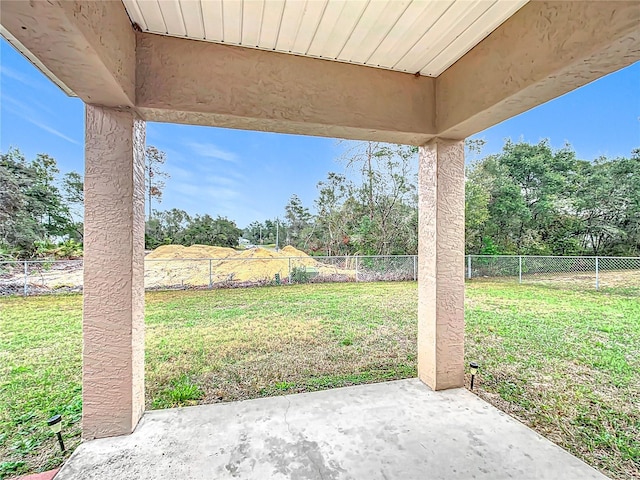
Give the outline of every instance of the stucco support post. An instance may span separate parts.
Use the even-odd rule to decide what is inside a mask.
[[[435,391],[463,386],[464,380],[464,142],[460,140],[449,140],[436,138],[419,149],[419,206],[418,293],[418,377]]]
[[[145,123],[129,111],[86,105],[84,256],[83,365],[83,438],[89,439],[128,434],[135,428],[144,410],[144,161]]]

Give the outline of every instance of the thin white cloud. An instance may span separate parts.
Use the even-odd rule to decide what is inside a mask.
[[[181,202],[175,207],[185,209],[192,214],[208,214],[214,217],[219,216],[225,216],[237,222],[239,226],[243,227],[254,220],[267,218],[267,214],[263,211],[248,198],[241,188],[236,189],[233,185],[225,186],[211,185],[213,179],[209,178],[200,183],[194,183],[197,180],[172,182],[170,191],[167,191],[166,199],[172,206],[176,200],[176,194]]]
[[[26,120],[44,130],[67,141],[76,145],[81,145],[81,143],[67,136],[55,129],[45,124],[32,119],[25,118]]]
[[[241,193],[231,188],[220,188],[184,182],[172,185],[172,194],[177,193],[180,197],[180,206],[177,208],[187,208],[191,214],[208,214],[214,217],[218,215],[225,216],[234,220],[238,210],[239,205],[237,204],[242,202]]]
[[[217,164],[213,165],[210,163],[194,161],[192,160],[191,166],[199,171],[198,172],[201,178],[211,175],[215,177],[219,177],[223,176],[230,179],[234,179],[238,182],[244,183],[247,181],[247,177],[242,173],[241,174],[242,167],[238,165]]]
[[[3,108],[36,126],[56,136],[76,145],[81,145],[81,143],[74,139],[66,135],[42,121],[38,119],[38,109],[50,110],[47,108],[37,104],[33,106],[19,100],[9,95],[3,93],[2,98]]]
[[[196,200],[203,201],[207,199],[212,200],[227,200],[237,198],[240,196],[240,192],[230,187],[214,187],[210,186],[185,182],[179,182],[172,186],[172,190],[186,196],[192,197]]]
[[[175,165],[167,165],[167,169],[166,169],[169,174],[171,178],[185,180],[192,179],[194,175],[192,171]]]
[[[145,126],[146,130],[146,132],[145,130],[147,142],[148,141],[153,138],[160,138],[160,136],[156,125],[152,124],[154,123],[147,122]]]
[[[223,188],[215,187],[205,187],[203,190],[204,194],[209,198],[215,200],[227,200],[234,199],[240,197],[240,193],[236,189],[221,187]]]
[[[35,88],[41,88],[42,84],[23,74],[22,73],[10,68],[5,65],[0,65],[0,75],[5,76],[12,79],[17,81],[27,86]]]
[[[236,175],[231,172],[219,169],[201,168],[196,164],[191,168],[185,168],[180,166],[168,164],[166,170],[170,177],[180,181],[187,182],[197,180],[199,185],[205,186],[208,185],[216,185],[230,187],[237,187],[245,178],[241,175]]]
[[[180,182],[178,183],[172,184],[171,189],[183,195],[190,197],[194,197],[195,201],[200,192],[201,194],[201,188],[197,185],[192,184],[184,182]]]
[[[47,112],[53,115],[54,113],[48,106],[42,103],[37,101],[30,97],[27,99],[28,103],[22,101],[2,91],[2,101],[4,104],[8,104],[12,105],[18,109],[23,115],[28,115],[31,117],[35,117],[39,116],[40,112]]]
[[[228,187],[234,187],[238,185],[237,181],[231,178],[225,176],[213,175],[209,175],[204,178],[204,184],[210,184],[223,186]]]
[[[232,152],[221,149],[215,145],[210,143],[191,142],[187,142],[186,146],[190,148],[196,155],[203,157],[216,159],[235,164],[239,163],[237,156]]]

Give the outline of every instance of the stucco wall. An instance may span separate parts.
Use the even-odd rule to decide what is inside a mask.
[[[365,135],[383,140],[420,144],[429,139],[435,131],[434,104],[434,79],[414,75],[285,54],[149,34],[137,34],[137,104],[147,119],[201,124],[209,122],[217,126],[354,138],[360,138]]]
[[[144,122],[136,118],[133,113],[86,105],[85,211],[84,236],[85,241],[83,335],[83,437],[87,439],[131,433],[144,410],[144,150],[145,133]]]
[[[58,79],[87,103],[108,106],[129,106],[146,120],[184,123],[358,139],[367,139],[421,145],[436,136],[462,139],[640,59],[640,4],[637,0],[615,1],[534,1],[528,3],[436,79],[300,56],[135,32],[120,1],[62,0],[40,1],[5,0],[0,3],[2,25]]]
[[[418,374],[420,379],[435,390],[459,387],[464,383],[464,166],[464,142],[441,139],[434,139],[421,148],[419,154],[419,210],[418,283]]]
[[[133,107],[135,100],[135,35],[123,5],[118,1],[99,2],[90,0],[50,1],[3,0],[0,4],[0,17],[3,26],[65,85],[88,103],[110,106],[122,106]]]

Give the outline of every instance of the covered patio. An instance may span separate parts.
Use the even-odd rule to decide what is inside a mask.
[[[88,442],[80,446],[58,475],[55,480],[141,479],[176,478],[201,479],[350,479],[393,480],[426,478],[431,479],[578,479],[583,480],[608,478],[465,389],[452,389],[436,393],[417,379],[412,379],[240,402],[147,412],[133,434]]]
[[[101,478],[121,469],[121,478],[207,478],[218,469],[218,476],[314,478],[413,478],[433,472],[434,478],[543,477],[566,468],[563,478],[596,478],[593,470],[462,390],[464,379],[464,138],[628,65],[640,59],[640,3],[634,0],[597,2],[502,0],[295,1],[273,0],[7,1],[1,2],[1,34],[65,92],[80,97],[86,105],[83,361],[83,437],[85,441],[57,478]],[[169,122],[419,145],[418,380],[176,411],[144,413],[144,165],[145,121]],[[278,462],[301,456],[310,459],[296,470],[277,469]],[[259,421],[272,422],[274,436],[268,444],[257,426]],[[351,431],[335,421],[359,417]],[[183,469],[196,454],[200,470]],[[380,434],[397,439],[380,442]]]

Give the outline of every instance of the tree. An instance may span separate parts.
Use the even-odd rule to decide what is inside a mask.
[[[476,253],[481,250],[483,243],[482,235],[486,228],[486,224],[490,217],[488,206],[490,197],[488,192],[477,182],[467,181],[465,187],[465,247],[466,253]]]
[[[56,183],[57,176],[59,172],[55,159],[45,154],[38,154],[34,160],[28,162],[19,150],[12,148],[5,154],[0,155],[0,242],[21,256],[30,256],[36,253],[39,244],[48,243],[71,232],[73,223],[71,219],[68,206]]]
[[[516,233],[528,214],[519,189],[510,177],[507,169],[501,164],[499,155],[492,155],[481,160],[470,169],[465,187],[471,190],[471,195],[474,191],[485,192],[488,197],[487,201],[488,219],[478,225],[479,229],[475,235],[468,238],[472,243],[467,243],[467,252],[472,253],[479,253],[485,238],[491,238],[492,242],[501,253],[516,253]]]
[[[625,205],[624,214],[621,218],[621,224],[623,229],[626,233],[626,240],[623,245],[618,246],[616,245],[612,246],[612,253],[616,253],[621,255],[636,256],[640,255],[640,148],[632,151],[630,159],[621,159],[616,169],[616,173],[619,177],[624,185],[626,192],[627,203]]]
[[[469,253],[477,253],[482,247],[485,238],[490,238],[496,249],[502,253],[537,254],[552,254],[572,249],[566,237],[569,233],[563,226],[567,222],[559,220],[567,211],[571,179],[575,174],[577,163],[574,152],[567,146],[554,152],[550,147],[548,141],[544,140],[534,145],[523,142],[514,143],[507,141],[500,154],[488,156],[473,165],[467,173],[466,211],[467,215],[466,230],[467,235],[466,248]]]
[[[304,207],[301,201],[297,195],[293,194],[285,208],[285,215],[287,232],[286,243],[294,245],[298,247],[305,243],[302,234],[305,229],[309,227],[312,216],[309,212],[308,208]]]
[[[163,179],[169,178],[169,174],[162,170],[162,166],[166,163],[166,153],[151,145],[146,148],[145,155],[145,168],[146,190],[148,201],[148,220],[150,221],[152,217],[152,200],[154,199],[160,204],[162,200],[163,190],[166,185]]]
[[[417,250],[417,215],[413,214],[417,206],[417,148],[371,142],[364,142],[350,150],[350,155],[346,158],[347,168],[352,168],[360,174],[360,185],[354,188],[354,195],[361,208],[356,234],[351,238],[359,253],[385,255]]]
[[[568,145],[558,150],[552,150],[547,140],[535,144],[506,142],[500,154],[488,156],[468,168],[466,187],[466,252],[471,253],[505,253],[559,255],[640,255],[640,153],[635,149],[630,158],[607,159],[603,157],[593,162],[577,160],[574,152]]]
[[[595,255],[611,254],[620,255],[640,255],[640,156],[636,150],[629,159],[621,158],[610,160],[603,157],[592,163],[580,162],[579,173],[574,180],[574,195],[572,199],[571,206],[579,225],[578,231],[581,237],[583,249]]]
[[[528,214],[522,218],[519,226],[517,246],[518,251],[522,253],[539,254],[552,254],[553,250],[549,248],[547,240],[550,228],[558,214],[559,200],[566,192],[568,185],[567,181],[576,164],[575,154],[568,146],[555,152],[551,149],[547,140],[543,140],[536,145],[531,145],[523,142],[517,143],[507,142],[503,148],[503,152],[500,159],[501,164],[505,166],[511,179],[520,191],[524,205]]]
[[[201,216],[197,216],[193,218],[184,231],[184,239],[183,244],[187,245],[200,244],[230,247],[234,247],[238,245],[238,241],[242,234],[242,230],[238,228],[234,222],[224,217],[218,216],[215,220],[207,214]]]
[[[78,172],[70,171],[63,175],[62,182],[62,187],[63,197],[68,206],[71,223],[71,229],[70,234],[75,240],[82,241],[83,237],[83,223],[82,221],[84,209],[84,185],[83,178]]]
[[[168,211],[164,211],[156,212],[156,217],[146,222],[145,237],[145,242],[146,248],[156,248],[161,245],[166,244],[185,244],[185,231],[193,220],[185,211],[175,208]]]
[[[258,221],[253,221],[255,222],[251,222],[243,232],[243,237],[249,240],[252,244],[259,245],[263,244],[263,231],[266,235],[266,229],[263,223]]]
[[[69,210],[56,183],[56,177],[60,173],[55,159],[46,154],[37,154],[31,165],[35,173],[35,181],[32,185],[28,194],[32,200],[32,214],[40,215],[40,221],[44,227],[48,239],[69,233],[71,225]]]
[[[349,241],[349,225],[352,211],[348,205],[355,203],[352,194],[353,185],[343,175],[330,172],[326,180],[318,183],[319,195],[315,202],[317,211],[316,236],[319,245],[314,246],[318,249],[322,248],[328,255],[337,255],[346,252]]]
[[[11,249],[21,249],[27,248],[44,235],[43,229],[33,218],[29,218],[28,208],[29,202],[27,191],[35,180],[35,172],[28,166],[24,157],[18,150],[12,148],[0,157],[0,243]]]
[[[62,181],[64,197],[67,202],[76,206],[83,206],[84,202],[84,188],[83,177],[78,173],[73,171],[65,173]]]

